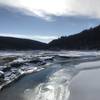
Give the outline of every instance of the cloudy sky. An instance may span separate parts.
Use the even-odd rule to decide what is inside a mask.
[[[44,42],[48,42],[52,40],[61,36],[68,36],[68,35],[77,33],[83,30],[88,28],[93,27],[100,24],[100,0],[0,0],[0,35],[3,36],[11,36],[15,37],[28,38],[38,40]]]

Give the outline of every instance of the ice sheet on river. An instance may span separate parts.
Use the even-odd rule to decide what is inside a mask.
[[[47,76],[46,80],[38,84],[37,85],[34,89],[27,88],[27,89],[25,88],[23,95],[24,100],[67,100],[70,94],[69,84],[70,84],[71,79],[81,71],[83,70],[99,68],[100,52],[92,51],[94,52],[85,51],[87,52],[77,51],[26,51],[28,52],[23,51],[19,52],[18,51],[16,52],[12,52],[4,53],[4,57],[2,53],[1,56],[1,60],[2,58],[4,59],[3,63],[0,63],[3,65],[0,67],[0,71],[4,72],[4,81],[9,82],[9,80],[12,81],[16,79],[18,77],[24,74],[34,72],[41,71],[42,69],[49,68],[50,66],[49,72]],[[10,61],[7,59],[5,60],[4,58],[8,58],[9,57],[10,57]],[[13,58],[12,60],[11,58],[12,56]],[[8,95],[12,96],[9,94],[8,94]]]

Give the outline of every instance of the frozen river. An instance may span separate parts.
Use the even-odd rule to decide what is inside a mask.
[[[12,75],[12,73],[7,76],[12,70],[12,68],[16,69],[18,73],[20,69],[20,75],[22,75],[21,73],[27,74],[18,80],[12,83],[7,87],[3,89],[0,92],[0,100],[68,100],[68,99],[70,96],[70,90],[69,86],[71,81],[80,71],[87,70],[91,70],[100,68],[100,52],[98,51],[99,52],[91,51],[93,52],[85,51],[87,52],[73,51],[25,51],[17,51],[13,52],[9,51],[10,52],[1,52],[0,54],[1,58],[4,57],[18,57],[8,62],[3,63],[2,66],[7,66],[8,66],[9,64],[10,68],[10,70],[5,71],[1,66],[1,70],[3,73],[3,69],[4,71],[5,76],[4,80],[8,79],[7,78],[12,80],[12,78],[8,78]],[[18,67],[15,67],[17,66],[17,64],[16,63],[17,61],[18,65]],[[21,64],[19,67],[19,61]],[[16,65],[14,66],[10,66],[10,65]],[[18,74],[13,74],[16,75]],[[13,79],[14,81],[14,76]]]

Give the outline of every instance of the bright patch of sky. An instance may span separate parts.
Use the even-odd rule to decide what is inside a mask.
[[[100,24],[100,10],[99,12],[100,6],[100,0],[0,0],[0,35],[5,36],[10,36],[17,37],[28,38],[38,40],[44,42],[48,42],[63,35],[64,36],[65,36],[79,32],[87,28],[93,27],[99,24]]]

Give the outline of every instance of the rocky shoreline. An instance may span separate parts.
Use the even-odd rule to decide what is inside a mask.
[[[5,87],[6,87],[13,82],[17,80],[27,74],[34,73],[42,70],[46,68],[50,63],[46,63],[49,62],[53,59],[49,57],[50,58],[45,57],[47,58],[44,57],[44,60],[42,56],[42,59],[38,57],[30,56],[29,57],[23,56],[7,56],[5,57],[0,57],[0,90],[1,90]]]

